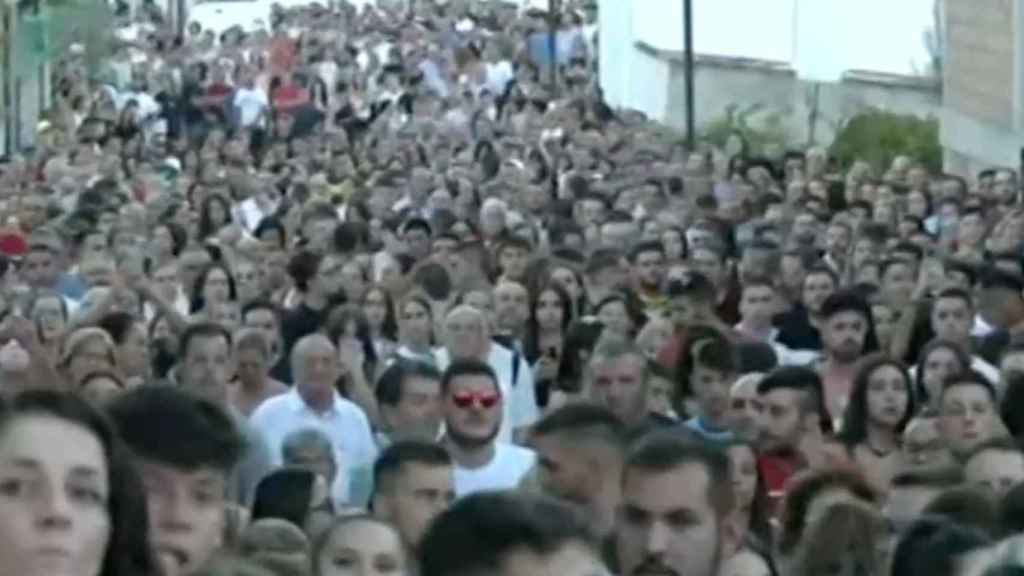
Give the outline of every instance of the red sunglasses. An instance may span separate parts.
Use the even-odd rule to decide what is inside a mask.
[[[453,394],[452,399],[456,407],[463,409],[469,409],[475,405],[485,409],[489,409],[495,406],[499,400],[499,395],[493,393],[489,394],[481,393],[463,393],[461,394]]]

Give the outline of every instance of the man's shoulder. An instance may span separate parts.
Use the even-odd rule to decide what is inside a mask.
[[[254,422],[278,415],[290,404],[290,395],[288,391],[284,393],[272,396],[262,401],[251,414],[249,421]]]

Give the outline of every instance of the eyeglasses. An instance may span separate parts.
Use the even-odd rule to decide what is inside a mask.
[[[478,406],[484,409],[489,409],[495,406],[499,400],[499,395],[494,393],[489,394],[481,393],[463,393],[452,395],[452,400],[458,409],[468,409],[475,406]]]

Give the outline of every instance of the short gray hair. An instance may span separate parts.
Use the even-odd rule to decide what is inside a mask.
[[[334,449],[331,440],[325,433],[318,429],[314,428],[305,428],[289,433],[284,439],[282,443],[282,457],[286,465],[298,459],[297,453],[308,450],[316,450],[321,451],[327,458],[333,458],[333,453]]]

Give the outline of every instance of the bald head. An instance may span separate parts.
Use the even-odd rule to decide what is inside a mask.
[[[486,328],[486,318],[483,312],[473,306],[461,305],[450,311],[445,320],[444,328],[445,344],[450,356],[454,358],[469,358],[482,359],[484,354],[489,350],[489,335]]]
[[[336,348],[326,336],[318,333],[306,336],[300,339],[293,348],[291,355],[291,361],[292,369],[298,391],[309,401],[308,396],[320,398],[333,398],[333,387],[340,374],[338,354]]]

